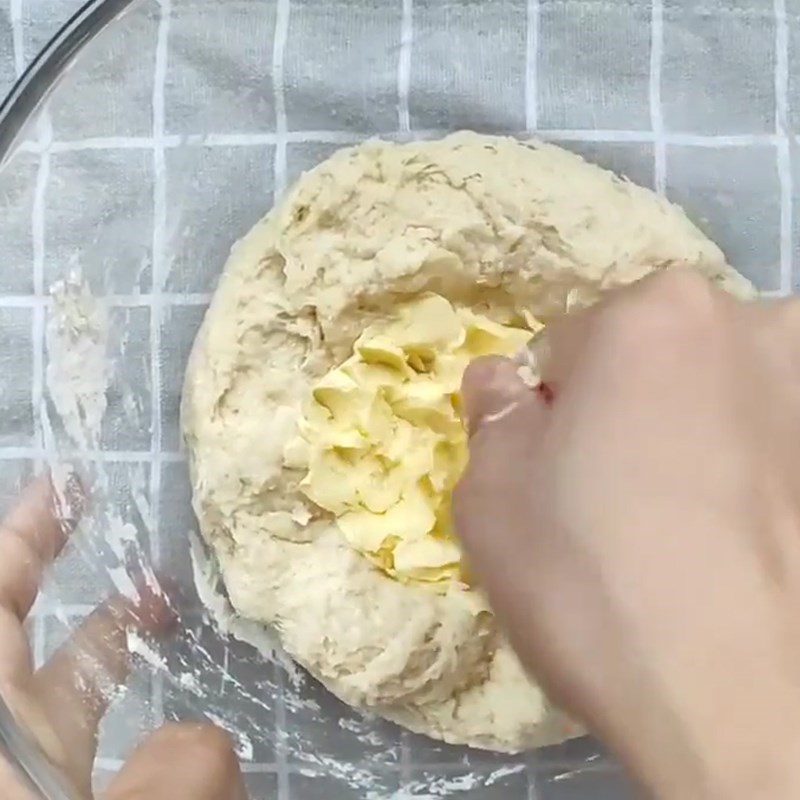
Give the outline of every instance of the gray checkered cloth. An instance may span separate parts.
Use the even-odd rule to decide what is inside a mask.
[[[117,508],[130,510],[130,485],[143,487],[153,510],[149,540],[157,564],[187,587],[191,585],[186,531],[194,528],[177,412],[185,359],[231,242],[247,230],[291,180],[344,144],[375,135],[392,138],[429,137],[460,128],[545,136],[676,200],[724,248],[731,262],[768,294],[789,294],[798,283],[795,187],[800,187],[795,135],[800,115],[800,0],[178,0],[139,0],[124,18],[89,46],[49,104],[47,123],[29,132],[24,146],[0,174],[0,499],[7,504],[41,460],[45,298],[48,286],[78,263],[97,294],[107,297],[112,321],[111,355],[117,364],[102,434],[102,460]],[[271,685],[284,687],[272,710],[257,718],[262,730],[302,733],[330,758],[386,771],[388,787],[440,775],[488,774],[505,760],[441,745],[359,718],[312,685],[301,690],[323,709],[317,712],[289,700],[294,689],[272,676],[253,652],[222,641],[198,622],[197,635],[236,680],[269,693]],[[591,742],[580,742],[521,761],[522,768],[459,797],[554,800],[630,796],[621,777]],[[110,589],[102,566],[73,546],[55,570],[31,625],[36,661],[40,663]],[[187,701],[175,687],[141,669],[106,721],[100,743],[98,782],[104,782],[145,732],[166,719],[187,717]],[[252,732],[246,778],[254,798],[356,798],[325,772],[310,778],[280,737]],[[0,0],[0,91],[5,91],[76,6],[79,0]],[[217,675],[199,676],[207,695],[198,708],[231,720],[235,695]],[[368,741],[347,731],[369,730]],[[195,656],[174,654],[185,666]]]

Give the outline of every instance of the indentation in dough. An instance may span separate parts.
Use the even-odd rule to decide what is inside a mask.
[[[300,455],[285,448],[298,434],[298,419],[317,379],[350,356],[354,342],[368,325],[386,318],[398,304],[430,291],[499,323],[517,325],[531,314],[543,321],[595,301],[603,292],[672,265],[695,269],[741,296],[752,296],[752,286],[727,265],[721,252],[670,202],[552,145],[462,133],[441,140],[399,144],[371,142],[339,152],[300,179],[281,204],[259,223],[232,251],[192,357],[185,388],[184,422],[201,533],[215,550],[232,604],[245,618],[277,626],[288,652],[346,701],[443,740],[512,752],[575,735],[524,673],[478,591],[436,592],[390,579],[345,542],[332,517],[306,501],[298,489]]]

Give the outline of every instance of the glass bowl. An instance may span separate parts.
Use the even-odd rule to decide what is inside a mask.
[[[457,797],[556,800],[628,796],[630,791],[616,766],[590,738],[515,758],[441,744],[348,709],[282,656],[264,630],[230,623],[226,602],[196,532],[177,414],[186,359],[228,250],[302,172],[344,145],[377,136],[395,140],[437,137],[460,128],[549,138],[682,203],[740,270],[768,294],[789,294],[793,285],[792,111],[789,40],[800,26],[784,5],[745,0],[734,8],[673,0],[500,0],[493,2],[412,0],[107,0],[86,5],[43,51],[0,109],[0,473],[2,499],[9,506],[33,473],[69,462],[90,492],[89,509],[48,577],[29,624],[36,662],[42,664],[107,597],[156,571],[168,583],[179,620],[176,633],[162,640],[128,635],[134,670],[102,723],[93,784],[100,791],[144,734],[169,720],[207,719],[228,730],[236,743],[253,799]],[[110,366],[93,398],[106,404],[99,427],[82,441],[63,421],[64,406],[51,385],[61,352],[56,333],[66,300],[103,321],[102,348]]]

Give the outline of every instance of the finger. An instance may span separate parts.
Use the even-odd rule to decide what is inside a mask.
[[[501,512],[499,506],[507,507],[506,496],[516,488],[512,485],[530,460],[530,455],[538,446],[549,417],[549,410],[546,398],[523,381],[518,372],[518,365],[512,360],[494,356],[474,360],[466,370],[462,382],[462,394],[470,435],[468,465],[454,492],[453,509],[457,532],[467,545],[482,549],[488,535],[489,527],[496,528],[495,515]]]
[[[521,402],[501,419],[480,428],[470,440],[470,457],[466,470],[453,493],[453,516],[456,534],[463,545],[470,567],[483,587],[493,596],[498,583],[509,579],[516,568],[525,565],[520,560],[520,539],[526,537],[531,521],[519,507],[519,499],[528,496],[535,477],[532,473],[547,423],[546,410],[543,403]]]
[[[488,423],[499,421],[520,403],[533,403],[540,402],[538,396],[519,374],[519,365],[514,361],[498,356],[485,356],[477,359],[469,364],[463,376],[461,389],[468,430],[471,436]]]
[[[0,757],[0,790],[3,800],[37,800],[36,796],[16,770],[1,754]]]
[[[6,738],[17,743],[11,750],[22,756],[20,761],[15,765],[24,786],[35,785],[38,791],[37,796],[78,798],[89,797],[90,791],[79,791],[64,771],[63,749],[42,709],[25,692],[7,686],[3,698],[4,708],[0,718],[0,727],[5,729]],[[5,786],[0,778],[0,788]]]
[[[26,634],[21,623],[35,599],[44,568],[57,554],[74,525],[83,503],[83,496],[76,478],[67,478],[63,494],[54,491],[50,475],[42,475],[27,486],[18,502],[0,525],[0,643],[0,683],[19,683],[31,674],[32,662]]]
[[[78,481],[72,476],[67,479],[65,493],[55,491],[50,475],[42,475],[31,483],[24,491],[18,503],[0,524],[0,607],[12,613],[20,620],[24,619],[35,600],[44,569],[59,553],[67,537],[75,525],[76,517],[83,502],[83,494]]]
[[[546,328],[544,358],[540,366],[540,378],[557,398],[561,386],[565,386],[593,339],[593,335],[601,321],[610,319],[613,315],[664,297],[672,298],[677,306],[702,297],[704,302],[709,292],[696,292],[697,283],[710,287],[710,293],[722,301],[733,299],[711,286],[705,278],[695,271],[680,268],[658,269],[634,283],[614,288],[605,293],[601,301],[590,307],[566,314],[551,321]]]
[[[137,749],[112,783],[106,795],[106,800],[246,800],[247,794],[242,774],[230,739],[223,731],[211,725],[189,724],[170,724],[156,731]]]
[[[0,605],[0,641],[2,645],[0,652],[0,692],[5,693],[7,685],[15,685],[23,683],[29,678],[33,667],[32,655],[30,649],[27,634],[16,614]]]
[[[164,633],[174,620],[167,598],[144,586],[139,589],[137,602],[119,596],[98,607],[33,677],[31,691],[46,715],[58,740],[64,743],[62,762],[72,780],[81,788],[90,787],[92,765],[96,751],[98,729],[102,718],[118,690],[127,681],[130,665],[128,637],[130,631],[143,635]]]

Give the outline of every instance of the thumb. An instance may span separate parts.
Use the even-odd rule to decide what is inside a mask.
[[[461,390],[468,431],[472,436],[485,424],[500,420],[521,404],[535,402],[537,397],[531,387],[525,383],[519,374],[519,365],[510,359],[499,356],[484,356],[471,362],[464,373]]]
[[[537,451],[549,414],[547,398],[524,381],[518,373],[519,364],[505,358],[492,356],[477,359],[469,365],[462,380],[462,394],[465,414],[470,435],[468,464],[453,494],[453,516],[456,533],[464,546],[467,559],[477,578],[492,596],[518,562],[519,540],[527,536],[530,520],[525,504],[529,494]]]
[[[150,736],[139,746],[114,780],[106,794],[106,800],[246,800],[247,794],[238,761],[229,738],[221,729],[209,724],[186,723],[165,725]]]

